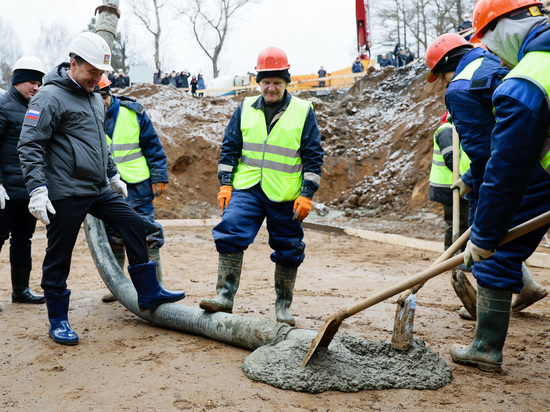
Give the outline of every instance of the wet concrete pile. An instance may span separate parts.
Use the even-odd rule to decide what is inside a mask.
[[[278,388],[301,392],[318,393],[326,391],[356,392],[366,390],[397,389],[437,389],[452,381],[452,372],[443,359],[427,347],[423,341],[414,338],[413,344],[406,352],[393,349],[390,343],[370,341],[366,339],[338,334],[327,348],[320,348],[304,369],[300,368],[312,341],[306,340],[287,340],[274,345],[262,346],[250,354],[244,361],[243,370],[247,377],[252,380],[265,383]]]

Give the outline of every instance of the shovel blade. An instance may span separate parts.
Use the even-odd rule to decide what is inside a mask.
[[[304,368],[312,357],[319,347],[328,347],[338,330],[343,320],[343,319],[335,314],[330,317],[323,326],[320,330],[317,335],[312,341],[311,345],[301,366],[301,368]]]
[[[392,338],[392,348],[400,350],[407,350],[412,345],[413,337],[413,328],[416,303],[416,299],[414,294],[410,294],[402,303],[397,305],[394,323],[394,328]]]

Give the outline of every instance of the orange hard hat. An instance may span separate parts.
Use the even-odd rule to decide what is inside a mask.
[[[434,74],[433,70],[437,65],[447,54],[453,50],[464,47],[468,47],[472,48],[475,47],[461,36],[455,33],[448,33],[440,36],[433,41],[426,52],[425,61],[430,70],[427,77],[427,81],[431,83],[437,80],[437,76]]]
[[[483,37],[485,30],[492,22],[509,13],[519,9],[535,6],[543,6],[542,2],[538,0],[478,0],[474,7],[473,14],[473,27],[475,31],[470,40],[473,43],[480,42],[480,38]]]
[[[98,84],[99,88],[102,89],[106,87],[111,85],[111,82],[105,74],[102,74],[101,78]]]
[[[289,69],[290,67],[286,53],[281,49],[276,47],[270,46],[260,52],[258,56],[257,63],[255,70],[259,72],[268,71],[277,71]]]

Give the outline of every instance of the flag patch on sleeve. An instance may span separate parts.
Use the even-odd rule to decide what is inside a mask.
[[[29,106],[25,118],[23,125],[33,126],[37,126],[40,116],[42,112],[42,108],[37,106]]]

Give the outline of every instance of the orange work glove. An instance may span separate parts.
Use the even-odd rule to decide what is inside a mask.
[[[293,208],[294,213],[293,220],[298,220],[303,221],[308,215],[311,209],[312,205],[312,200],[308,198],[303,196],[299,196],[294,203],[294,210]]]
[[[156,198],[157,197],[161,195],[165,192],[166,188],[166,183],[161,182],[159,183],[153,183],[152,186],[152,190]]]
[[[227,206],[231,198],[232,192],[232,186],[226,185],[220,187],[220,190],[218,194],[218,200],[220,207],[223,213],[224,210]]]

